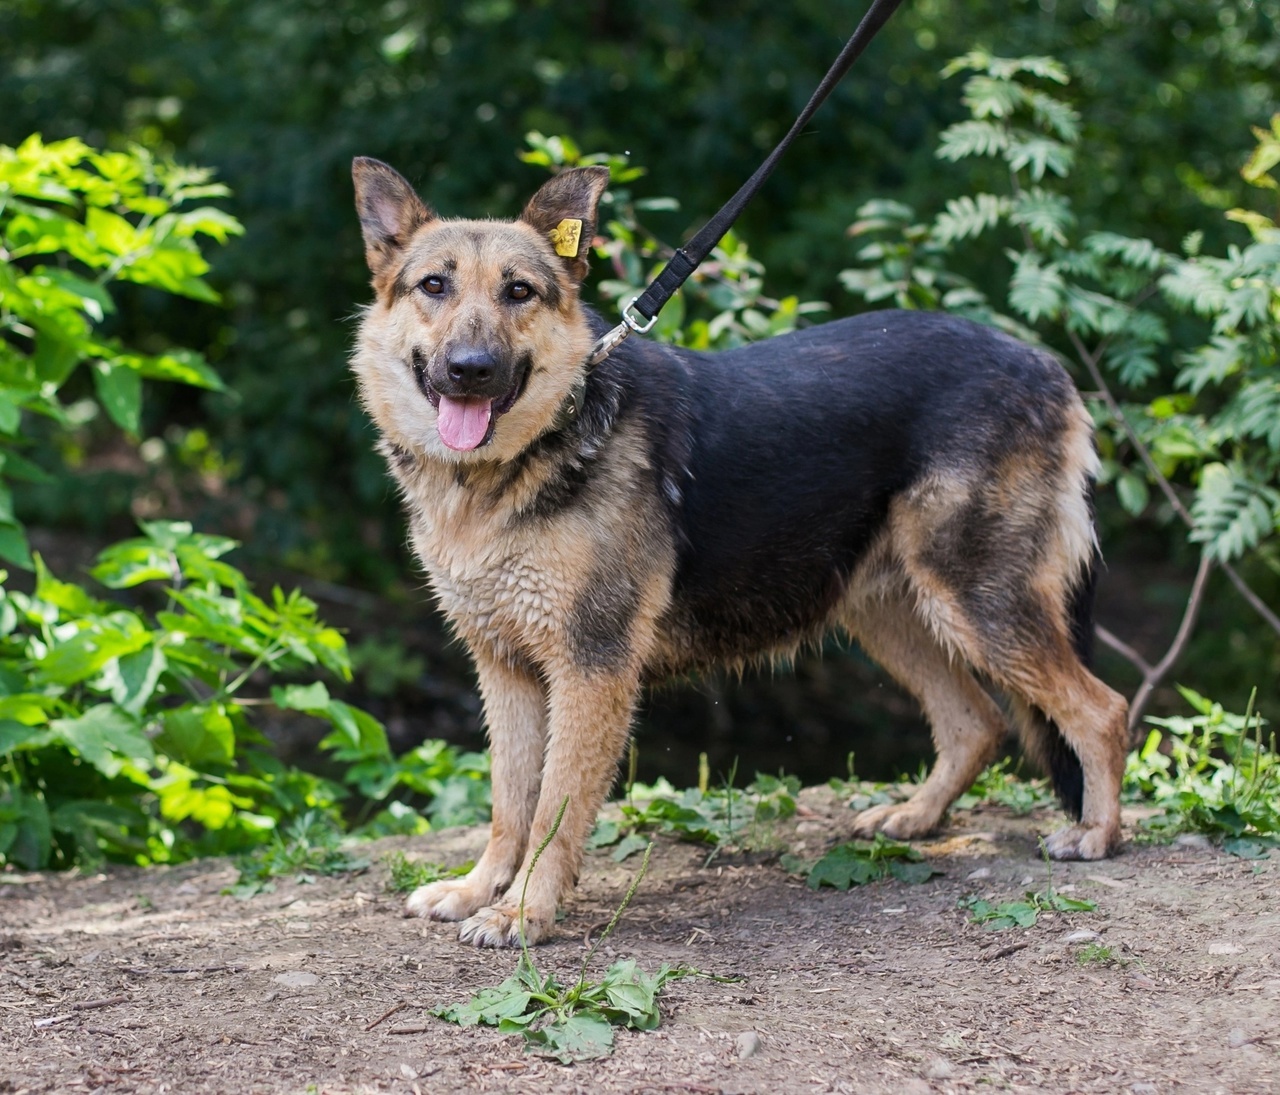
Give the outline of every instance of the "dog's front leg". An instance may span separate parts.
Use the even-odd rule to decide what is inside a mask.
[[[459,939],[480,946],[516,946],[520,944],[522,898],[524,936],[532,944],[550,935],[559,903],[575,885],[587,838],[613,778],[627,738],[638,689],[638,676],[634,671],[586,670],[576,667],[549,673],[550,718],[546,757],[537,808],[521,868],[501,900],[466,920],[460,927]],[[538,847],[554,826],[562,804],[566,804],[558,830],[534,866],[532,861]]]
[[[547,697],[541,681],[531,671],[511,666],[488,651],[473,647],[489,735],[492,764],[493,816],[490,840],[474,868],[463,878],[436,882],[416,889],[406,901],[406,914],[447,921],[463,920],[490,903],[510,885],[523,858],[538,799],[546,737]]]

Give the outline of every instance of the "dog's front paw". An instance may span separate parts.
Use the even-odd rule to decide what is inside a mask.
[[[483,892],[466,878],[439,881],[419,887],[407,899],[405,905],[405,915],[422,917],[442,921],[457,921],[472,916],[492,898],[493,892],[487,889]]]
[[[1045,848],[1051,858],[1061,860],[1094,860],[1106,858],[1117,849],[1121,841],[1119,826],[1084,825],[1080,824],[1052,833],[1045,841]]]
[[[885,804],[865,810],[858,814],[854,822],[854,834],[865,839],[871,839],[877,831],[895,839],[906,840],[924,836],[937,828],[942,816],[932,809],[924,808],[913,799],[903,803]]]
[[[459,930],[459,941],[479,947],[520,947],[521,941],[519,906],[512,903],[483,908],[462,923]],[[554,920],[554,914],[542,916],[535,910],[526,906],[524,920],[524,933],[526,942],[532,946],[549,936]]]

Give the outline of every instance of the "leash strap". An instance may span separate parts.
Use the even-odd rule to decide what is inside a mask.
[[[676,253],[646,290],[623,308],[622,322],[599,340],[588,359],[588,368],[597,365],[632,332],[643,333],[651,328],[663,306],[713,250],[772,172],[778,161],[870,42],[900,5],[901,0],[873,0],[872,4],[837,58],[786,135],[735,195]]]

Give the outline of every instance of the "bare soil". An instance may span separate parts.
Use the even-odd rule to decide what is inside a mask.
[[[600,957],[634,956],[649,971],[668,961],[743,980],[729,984],[694,977],[668,986],[657,1032],[619,1032],[613,1056],[569,1067],[525,1054],[520,1040],[488,1029],[458,1029],[426,1011],[506,978],[516,955],[460,947],[451,926],[403,919],[379,856],[398,848],[415,857],[456,862],[480,851],[484,830],[459,830],[372,845],[375,865],[363,874],[305,882],[281,878],[275,891],[241,901],[220,893],[237,875],[227,861],[209,860],[171,869],[113,869],[92,876],[0,875],[0,1092],[188,1093],[415,1092],[968,1092],[1264,1092],[1280,1090],[1280,902],[1274,861],[1246,862],[1193,840],[1163,847],[1131,843],[1114,861],[1053,865],[1054,887],[1097,902],[1097,912],[1044,915],[1033,928],[992,932],[972,923],[957,901],[971,893],[1006,902],[1048,882],[1035,837],[1061,822],[1052,812],[1017,819],[995,808],[955,813],[947,832],[920,848],[945,874],[917,887],[891,880],[852,890],[812,892],[775,864],[705,863],[706,850],[660,840],[647,879]],[[569,979],[633,877],[634,861],[619,866],[605,854],[591,857],[555,941],[536,950],[538,964]],[[802,815],[777,828],[776,839],[811,856],[847,832],[852,813],[825,788],[804,792]],[[1099,933],[1092,951],[1079,932]]]

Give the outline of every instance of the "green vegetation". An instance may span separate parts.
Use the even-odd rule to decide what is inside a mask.
[[[970,809],[977,805],[990,803],[1004,807],[1016,816],[1024,816],[1036,810],[1055,806],[1056,799],[1048,785],[1048,781],[1040,778],[1021,778],[1014,769],[1013,758],[1004,758],[983,771],[969,790],[956,801],[953,808]]]
[[[354,813],[370,832],[418,832],[428,824],[401,796],[425,805],[429,818],[445,825],[487,815],[487,761],[433,741],[394,759],[380,721],[332,695],[320,675],[339,683],[351,678],[345,639],[318,618],[315,603],[297,591],[258,596],[243,573],[225,560],[236,541],[195,531],[187,521],[143,520],[140,535],[101,550],[89,575],[119,600],[54,576],[29,544],[12,502],[10,483],[56,477],[27,456],[33,416],[64,426],[101,408],[127,436],[137,435],[146,378],[218,388],[221,384],[201,355],[170,346],[143,353],[101,330],[116,310],[111,288],[122,282],[214,303],[198,238],[226,241],[240,226],[217,208],[190,203],[227,195],[205,171],[177,167],[140,151],[102,154],[73,139],[46,145],[34,137],[17,148],[0,149],[0,558],[35,572],[17,581],[0,571],[0,860],[28,867],[65,866],[110,858],[150,864],[268,844],[248,876],[252,880],[299,868],[323,870],[352,787],[364,802]],[[342,783],[281,763],[272,753],[264,728],[297,712],[330,724],[318,746],[342,772]]]
[[[1113,948],[1099,943],[1087,943],[1076,955],[1077,964],[1084,966],[1092,964],[1111,965],[1120,961],[1116,958]]]
[[[371,861],[344,845],[342,832],[330,816],[312,811],[296,818],[285,827],[284,833],[274,832],[269,842],[238,858],[239,877],[235,883],[223,892],[242,900],[263,893],[274,892],[274,878],[292,875],[299,882],[314,882],[314,876],[352,873],[367,870]]]
[[[474,865],[474,861],[468,861],[454,867],[447,867],[435,863],[412,860],[402,852],[394,852],[386,857],[385,862],[389,872],[388,888],[393,892],[402,894],[409,893],[424,885],[443,879],[462,876],[469,872]]]
[[[588,980],[587,973],[597,952],[613,932],[647,872],[652,843],[647,844],[638,872],[610,921],[584,958],[573,983],[562,986],[552,974],[540,974],[525,940],[523,913],[528,884],[541,856],[557,834],[568,801],[566,797],[550,831],[538,847],[525,876],[520,905],[521,954],[515,973],[499,986],[484,988],[465,1004],[439,1006],[432,1014],[464,1027],[484,1023],[507,1033],[520,1033],[529,1051],[567,1063],[607,1055],[613,1048],[613,1027],[620,1026],[642,1031],[655,1029],[661,1020],[656,998],[667,982],[691,976],[707,976],[689,967],[663,964],[655,975],[639,971],[634,960],[622,959],[611,964],[599,981]]]
[[[1143,822],[1148,834],[1168,838],[1184,832],[1202,833],[1222,842],[1225,850],[1248,859],[1262,857],[1280,841],[1280,758],[1276,753],[1274,732],[1264,739],[1264,719],[1249,706],[1243,715],[1230,714],[1219,705],[1186,688],[1179,689],[1196,714],[1148,719],[1154,726],[1140,751],[1129,757],[1125,782],[1126,790],[1134,797],[1161,807],[1163,812]]]
[[[712,846],[708,864],[719,854],[780,850],[773,823],[794,816],[800,784],[796,777],[759,774],[744,790],[733,787],[733,772],[721,788],[709,788],[704,754],[700,786],[679,792],[665,780],[649,788],[629,781],[625,800],[620,805],[622,821],[599,820],[589,840],[589,848],[613,847],[613,858],[620,862],[650,844],[647,833],[666,833],[690,842]]]
[[[861,885],[887,878],[893,878],[909,884],[920,884],[941,872],[923,860],[922,854],[907,844],[893,841],[878,832],[873,841],[852,841],[835,845],[814,863],[806,863],[793,856],[783,857],[783,866],[792,873],[804,875],[809,888],[815,890],[827,886],[843,891],[855,885]]]
[[[1158,522],[1185,524],[1187,538],[1201,552],[1201,572],[1183,617],[1186,625],[1167,662],[1189,641],[1210,569],[1218,565],[1250,596],[1233,563],[1248,559],[1274,566],[1280,538],[1280,389],[1276,381],[1280,308],[1280,231],[1273,216],[1239,207],[1227,210],[1226,219],[1246,226],[1248,238],[1217,257],[1204,249],[1208,222],[1222,219],[1218,212],[1183,237],[1179,251],[1168,250],[1121,224],[1093,227],[1078,213],[1069,180],[1078,163],[1094,155],[1078,113],[1060,91],[1070,81],[1066,67],[1048,57],[1001,58],[976,50],[947,65],[944,75],[968,72],[962,98],[970,116],[941,133],[937,156],[955,165],[975,160],[966,191],[948,198],[930,219],[899,201],[866,203],[849,232],[868,241],[858,252],[862,265],[841,274],[847,288],[872,302],[891,301],[902,307],[946,308],[1060,350],[1098,390],[1090,402],[1100,433],[1104,484],[1113,485],[1120,505],[1134,519],[1152,511]],[[1278,189],[1272,170],[1280,159],[1280,113],[1269,130],[1255,129],[1256,148],[1241,172],[1244,182],[1270,196]],[[1007,310],[961,270],[988,258],[997,245],[1008,269]],[[1114,642],[1144,673],[1134,718],[1170,665],[1155,668]],[[1274,629],[1276,616],[1254,596],[1251,602]],[[1151,489],[1159,490],[1163,505],[1153,505]]]
[[[969,911],[971,923],[982,924],[986,930],[995,931],[1016,927],[1027,928],[1035,926],[1041,914],[1047,912],[1063,913],[1096,911],[1096,903],[1092,901],[1067,897],[1054,891],[1051,884],[1045,891],[1027,891],[1021,900],[998,904],[972,896],[961,900],[960,907]]]
[[[752,169],[859,13],[843,5],[744,4],[730,27],[706,0],[665,4],[639,21],[504,3],[383,5],[282,0],[130,7],[22,0],[0,7],[0,147],[0,556],[11,569],[0,581],[0,858],[32,867],[109,859],[168,863],[193,854],[296,847],[291,831],[402,835],[488,816],[487,758],[435,741],[392,757],[381,721],[350,700],[353,663],[361,697],[383,715],[438,666],[399,636],[363,637],[351,653],[308,596],[256,590],[244,571],[276,565],[397,595],[407,573],[400,519],[342,365],[351,332],[340,320],[367,294],[347,175],[352,154],[376,154],[403,169],[443,213],[513,214],[545,169],[604,162],[613,174],[589,296],[611,307],[636,289]],[[1105,466],[1098,516],[1113,569],[1145,577],[1128,613],[1184,614],[1184,628],[1157,665],[1105,632],[1109,678],[1137,670],[1137,715],[1151,700],[1164,715],[1130,768],[1129,791],[1161,807],[1150,833],[1205,832],[1239,854],[1264,855],[1277,829],[1275,772],[1260,720],[1199,706],[1185,719],[1165,681],[1180,657],[1200,689],[1240,711],[1252,680],[1271,711],[1280,674],[1280,431],[1279,119],[1280,0],[1205,5],[1194,0],[1128,0],[1081,6],[919,0],[905,7],[701,273],[662,316],[655,338],[716,349],[871,305],[946,308],[1012,329],[1063,355],[1091,397]],[[781,851],[775,822],[794,813],[797,781],[760,777],[751,785],[634,796],[594,839],[624,859],[662,831],[724,851]],[[28,528],[110,544],[83,580],[36,557]],[[988,770],[966,798],[1025,813],[1047,803],[1045,788],[1003,767]],[[319,775],[279,761],[268,744],[279,728],[313,719],[326,723]],[[884,799],[886,788],[848,784],[861,806]],[[734,718],[763,721],[770,712],[748,698]]]

